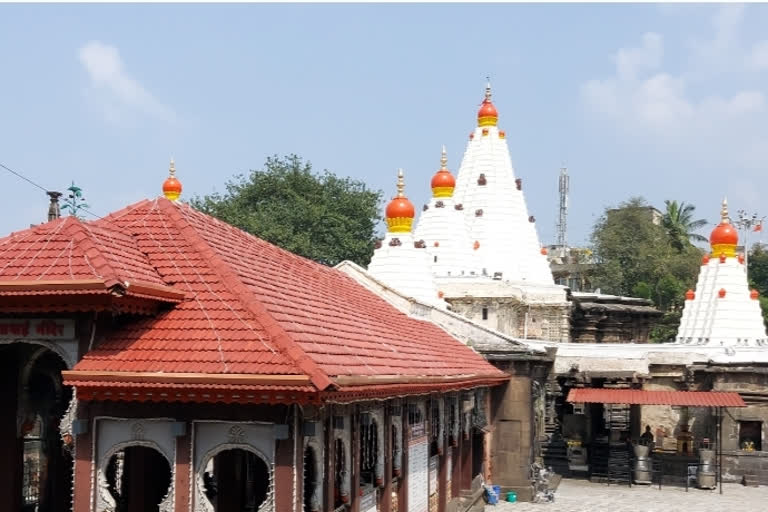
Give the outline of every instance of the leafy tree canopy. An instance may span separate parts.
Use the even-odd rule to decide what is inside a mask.
[[[327,265],[334,265],[346,259],[367,266],[373,251],[376,227],[380,218],[381,191],[369,190],[363,182],[339,177],[326,170],[319,174],[312,173],[311,162],[304,162],[296,154],[285,157],[274,156],[267,159],[263,169],[251,171],[248,176],[238,175],[226,183],[226,193],[194,197],[190,202],[196,208],[287,250]]]
[[[768,250],[759,244],[755,244],[750,252],[748,256],[748,273],[750,285],[760,293],[760,302],[762,309],[764,321],[768,325]]]
[[[650,333],[653,340],[664,341],[672,338],[679,322],[679,312],[684,302],[685,291],[694,285],[699,270],[702,251],[690,243],[689,238],[671,236],[662,219],[660,223],[654,221],[656,215],[643,198],[634,197],[614,208],[607,209],[595,226],[591,237],[595,259],[597,263],[594,270],[593,284],[604,293],[637,296],[649,299],[660,309],[666,313],[662,323]]]

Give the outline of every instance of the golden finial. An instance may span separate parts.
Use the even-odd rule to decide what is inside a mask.
[[[400,168],[399,170],[398,168],[398,172],[397,191],[398,189],[397,197],[401,198],[405,197],[404,192],[405,185],[404,184],[404,174],[402,168]]]
[[[162,188],[164,196],[169,200],[174,201],[178,199],[182,191],[182,184],[175,176],[175,164],[173,158],[171,158],[169,169],[169,176],[164,182]]]
[[[722,204],[721,213],[721,223],[726,224],[730,223],[727,201],[727,197],[724,197]]]
[[[440,159],[441,166],[441,170],[446,170],[447,168],[447,158],[446,149],[445,145],[442,146],[441,161]]]

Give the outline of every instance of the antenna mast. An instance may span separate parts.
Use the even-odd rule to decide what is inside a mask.
[[[559,215],[557,227],[557,244],[564,257],[567,250],[567,215],[568,205],[569,183],[569,177],[567,172],[567,168],[563,166],[560,170],[559,181]]]

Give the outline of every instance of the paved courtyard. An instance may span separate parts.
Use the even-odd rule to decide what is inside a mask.
[[[691,489],[686,493],[684,488],[664,487],[660,490],[656,487],[636,486],[632,487],[592,483],[585,480],[562,480],[555,494],[555,502],[547,504],[519,503],[509,503],[503,502],[496,506],[486,506],[486,512],[690,512],[705,512],[750,511],[768,510],[768,488],[764,487],[753,488],[735,484],[723,484],[723,496],[717,491]]]

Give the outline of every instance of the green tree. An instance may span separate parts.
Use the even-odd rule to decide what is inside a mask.
[[[691,241],[706,242],[707,238],[695,232],[708,224],[705,219],[692,220],[695,206],[674,200],[665,200],[665,211],[662,218],[662,225],[666,232],[673,247],[680,251],[689,245]]]
[[[656,223],[654,213],[643,198],[634,197],[614,208],[609,208],[597,222],[592,232],[592,245],[597,264],[594,270],[593,283],[605,293],[638,296],[650,299],[665,315],[651,332],[651,339],[655,341],[665,341],[673,337],[679,323],[680,311],[684,302],[684,293],[687,288],[693,287],[699,270],[702,251],[686,240],[679,249],[668,234],[664,226]]]
[[[313,173],[310,162],[304,162],[296,154],[285,157],[271,157],[267,159],[263,170],[253,170],[248,176],[238,175],[226,183],[226,194],[215,193],[201,197],[196,196],[190,202],[196,208],[294,253],[327,265],[333,265],[347,259],[366,266],[373,252],[376,226],[380,219],[380,207],[381,192],[368,189],[364,183],[348,178],[341,178],[326,170],[319,174]]]
[[[748,274],[750,286],[755,289],[760,293],[760,302],[765,323],[768,325],[768,250],[759,244],[755,244],[749,253],[748,262]]]

